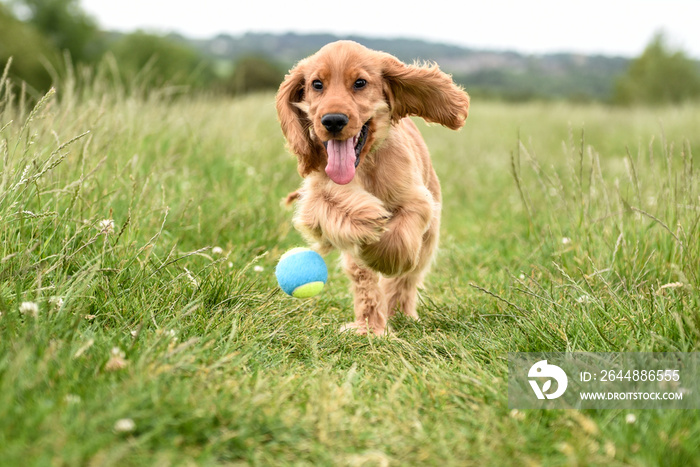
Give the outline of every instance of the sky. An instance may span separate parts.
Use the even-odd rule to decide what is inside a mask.
[[[392,37],[415,38],[488,50],[509,50],[534,54],[561,52],[612,55],[632,57],[640,54],[656,32],[664,31],[671,46],[684,50],[691,57],[700,59],[700,0],[469,0],[441,2],[434,0],[376,0],[314,1],[292,0],[196,0],[81,0],[82,7],[96,19],[102,28],[127,32],[139,29],[157,33],[177,32],[191,38],[209,38],[221,33],[240,35],[246,32],[355,34],[376,37]]]

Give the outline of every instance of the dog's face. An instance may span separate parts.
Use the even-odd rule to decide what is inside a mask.
[[[453,84],[450,78],[435,67],[406,66],[391,55],[370,50],[359,44],[349,41],[338,41],[325,46],[315,54],[302,61],[287,75],[277,95],[277,108],[282,128],[291,149],[299,158],[299,171],[304,176],[323,167],[330,179],[339,184],[346,184],[353,180],[357,168],[388,134],[392,123],[408,115],[417,115],[453,128],[461,127],[466,117],[469,102],[467,94]]]
[[[377,128],[387,128],[390,119],[388,103],[385,94],[381,63],[376,54],[357,44],[351,42],[331,43],[309,59],[304,66],[304,100],[297,105],[308,117],[311,124],[310,137],[325,148],[327,156],[326,174],[339,185],[349,183],[354,177],[355,169],[370,150],[377,139]]]
[[[382,71],[380,54],[351,41],[339,41],[328,45],[296,66],[283,84],[278,97],[278,111],[282,107],[280,115],[284,131],[285,127],[282,114],[288,111],[290,100],[281,92],[286,83],[295,90],[291,98],[292,111],[302,127],[302,135],[292,131],[285,131],[293,151],[300,155],[300,165],[307,163],[325,163],[327,175],[338,184],[348,184],[353,178],[357,167],[373,146],[388,130],[390,118],[389,106],[385,93],[385,82]]]

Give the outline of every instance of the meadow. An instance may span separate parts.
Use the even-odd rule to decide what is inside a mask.
[[[557,102],[510,104],[474,99],[466,127],[458,132],[420,123],[442,185],[444,199],[441,250],[421,298],[418,323],[395,316],[392,334],[379,339],[337,332],[352,316],[352,300],[335,252],[328,256],[329,282],[321,296],[307,301],[286,297],[276,286],[273,270],[280,253],[302,242],[280,200],[300,183],[294,158],[286,153],[270,93],[237,99],[185,95],[176,88],[148,92],[125,86],[105,72],[103,76],[73,75],[43,98],[32,100],[3,78],[0,85],[0,459],[2,465],[443,465],[697,465],[700,421],[697,411],[652,410],[510,411],[507,404],[507,351],[698,351],[700,335],[700,185],[698,175],[700,106],[626,109]]]

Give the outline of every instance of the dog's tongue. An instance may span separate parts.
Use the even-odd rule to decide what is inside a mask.
[[[337,184],[344,185],[350,182],[354,178],[355,172],[355,164],[356,158],[355,149],[353,143],[353,138],[349,138],[343,141],[333,140],[329,140],[326,148],[328,156],[328,163],[325,169],[328,176]]]

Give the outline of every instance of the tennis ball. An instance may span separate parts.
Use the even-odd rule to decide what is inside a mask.
[[[298,298],[309,298],[319,294],[322,290],[327,280],[328,274],[326,265],[322,257],[314,251],[308,248],[298,247],[290,250],[282,255],[275,269],[275,274],[279,285],[284,292],[291,296]]]

